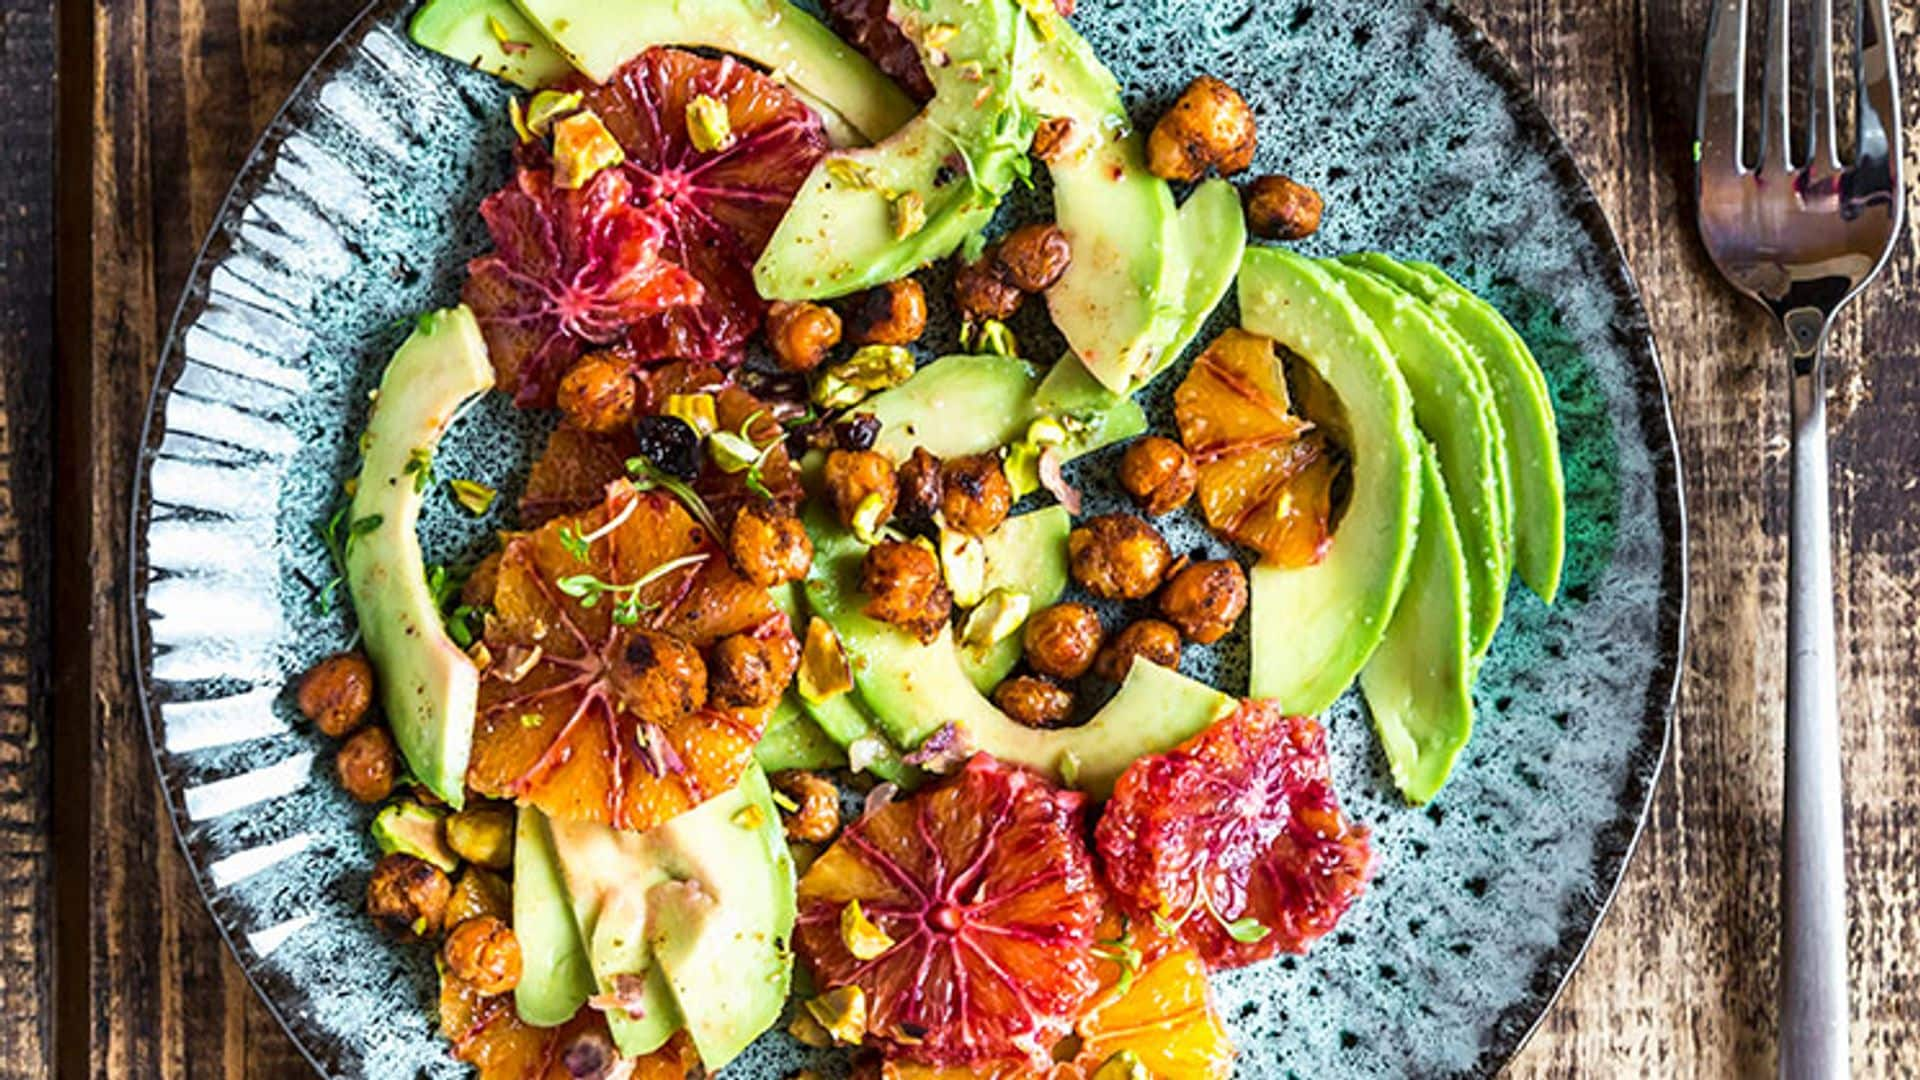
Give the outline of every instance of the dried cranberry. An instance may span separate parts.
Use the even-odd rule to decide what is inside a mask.
[[[682,481],[691,482],[699,475],[701,464],[701,437],[693,427],[677,417],[666,415],[647,415],[636,421],[634,430],[640,454],[662,471]]]
[[[835,423],[833,431],[837,443],[843,450],[862,451],[872,448],[879,434],[881,425],[875,414],[862,412]]]

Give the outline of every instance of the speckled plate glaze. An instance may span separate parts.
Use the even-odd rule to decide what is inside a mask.
[[[1355,695],[1329,716],[1341,790],[1353,812],[1374,827],[1381,873],[1339,932],[1310,954],[1218,978],[1245,1077],[1430,1076],[1491,1074],[1517,1050],[1581,955],[1630,855],[1667,742],[1682,639],[1684,532],[1670,415],[1644,312],[1600,209],[1516,76],[1462,15],[1421,0],[1082,0],[1076,20],[1120,78],[1138,115],[1151,116],[1196,72],[1213,72],[1244,91],[1260,115],[1260,171],[1285,171],[1322,189],[1331,208],[1313,253],[1372,248],[1438,261],[1494,301],[1532,343],[1553,389],[1567,466],[1570,555],[1563,600],[1551,611],[1518,587],[1479,685],[1479,727],[1459,772],[1433,807],[1411,811],[1397,801]],[[317,64],[256,148],[221,212],[181,303],[154,394],[136,492],[132,622],[140,646],[142,702],[174,820],[215,918],[260,993],[322,1073],[344,1076],[462,1076],[432,1024],[433,967],[428,951],[384,942],[359,910],[372,853],[367,812],[331,783],[325,742],[295,720],[288,680],[351,637],[350,617],[315,609],[316,585],[331,573],[313,530],[334,504],[380,366],[417,312],[455,299],[466,260],[485,242],[475,204],[506,175],[505,88],[412,47],[403,34],[407,4],[386,0],[368,9]],[[499,510],[475,522],[436,497],[423,526],[431,560],[476,552],[515,500],[517,477],[548,421],[516,414],[494,395],[447,439],[439,471],[501,486]],[[727,1075],[778,1078],[806,1061],[798,1045],[772,1034]],[[1216,654],[1188,656],[1188,670],[1243,688],[1245,641],[1232,638]],[[1113,497],[1109,454],[1078,469],[1096,504]],[[1053,355],[1044,327],[1023,327],[1030,354]],[[1045,206],[1038,191],[1014,200],[1009,218]],[[1207,543],[1191,524],[1173,530],[1179,544]],[[1149,403],[1163,423],[1168,377]]]

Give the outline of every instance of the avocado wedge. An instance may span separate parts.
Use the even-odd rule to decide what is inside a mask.
[[[1145,385],[1178,361],[1235,281],[1246,245],[1246,225],[1239,193],[1231,183],[1217,178],[1201,182],[1177,211],[1176,234],[1181,272],[1184,276],[1178,319],[1169,337],[1162,343],[1152,364],[1134,378],[1135,388]]]
[[[595,991],[595,980],[543,813],[525,805],[517,810],[513,871],[513,928],[523,956],[523,974],[514,991],[516,1011],[523,1021],[534,1026],[551,1027],[568,1022]]]
[[[1360,675],[1360,685],[1396,785],[1411,803],[1426,803],[1440,790],[1471,733],[1473,717],[1469,589],[1461,536],[1455,528],[1450,500],[1434,448],[1423,447],[1419,532],[1407,581],[1383,640]]]
[[[790,689],[775,705],[765,730],[755,749],[755,761],[769,773],[791,770],[814,770],[844,767],[847,761],[843,748],[828,736],[803,708],[798,693]]]
[[[849,763],[857,756],[863,770],[881,779],[904,786],[912,786],[915,781],[914,771],[900,760],[899,752],[876,727],[853,693],[843,693],[823,701],[810,701],[793,691],[790,696],[826,738],[847,752]],[[803,629],[808,616],[800,585],[790,584],[770,590],[769,594],[777,606],[786,613],[798,632]],[[761,761],[762,767],[774,772],[778,769]],[[773,733],[770,721],[769,736]]]
[[[1472,654],[1484,657],[1501,620],[1509,572],[1501,483],[1503,431],[1484,372],[1464,355],[1464,345],[1422,303],[1379,277],[1336,261],[1322,261],[1321,266],[1334,276],[1385,337],[1411,396],[1416,423],[1434,447],[1465,557],[1472,622]]]
[[[555,84],[573,71],[567,59],[527,17],[508,0],[428,0],[409,22],[409,36],[419,45],[525,89],[536,89]]]
[[[1419,481],[1420,437],[1414,423],[1409,393],[1378,330],[1331,275],[1307,258],[1279,248],[1257,247],[1246,251],[1238,283],[1242,322],[1249,331],[1271,337],[1309,364],[1340,399],[1351,435],[1352,495],[1323,560],[1306,568],[1258,566],[1250,574],[1251,648],[1250,696],[1276,699],[1287,712],[1314,714],[1324,711],[1352,682],[1380,642],[1404,584],[1414,541]]]
[[[384,713],[411,771],[433,793],[456,810],[463,806],[479,680],[477,668],[444,631],[441,613],[427,584],[417,527],[433,452],[466,401],[494,385],[486,348],[475,317],[464,305],[423,315],[386,367],[361,444],[363,457],[349,514],[345,559],[347,582],[369,656],[378,673]]]
[[[1507,439],[1506,447],[1512,497],[1513,566],[1528,587],[1549,604],[1557,595],[1564,559],[1565,498],[1557,425],[1545,377],[1524,341],[1498,311],[1431,264],[1399,261],[1383,254],[1366,252],[1343,260],[1372,271],[1427,303],[1460,336],[1487,375]]]
[[[984,354],[945,356],[923,366],[904,383],[866,399],[859,411],[869,412],[882,424],[875,448],[897,462],[904,461],[915,448],[924,448],[942,459],[991,451],[1022,437],[1034,414],[1030,405],[1041,377],[1035,365],[1016,357]]]
[[[1056,505],[1008,518],[1000,527],[982,540],[986,556],[986,589],[1008,589],[1026,596],[1031,613],[1058,602],[1068,583],[1067,544],[1072,522],[1065,508]],[[1022,654],[1021,638],[1017,632],[979,652],[964,645],[959,649],[961,663],[974,687],[987,695],[1017,666]]]

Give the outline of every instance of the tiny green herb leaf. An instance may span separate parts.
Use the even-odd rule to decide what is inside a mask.
[[[662,489],[674,495],[706,530],[711,537],[717,538],[723,535],[712,513],[698,494],[686,483],[662,471],[643,455],[627,459],[625,466],[636,482],[635,487],[640,490]]]

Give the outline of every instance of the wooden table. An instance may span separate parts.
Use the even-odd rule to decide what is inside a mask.
[[[137,437],[163,331],[199,241],[251,143],[310,61],[354,13],[360,0],[6,0],[0,7],[0,302],[0,769],[0,1073],[118,1077],[301,1076],[302,1062],[222,947],[167,826],[133,697],[125,616],[127,505]],[[1515,1075],[1754,1076],[1771,1072],[1785,544],[1785,373],[1771,328],[1713,278],[1688,220],[1691,93],[1706,0],[1461,0],[1527,75],[1608,209],[1646,294],[1674,393],[1692,524],[1692,642],[1676,740],[1637,859],[1589,957],[1514,1069]],[[1863,1077],[1920,1073],[1920,828],[1920,733],[1915,733],[1920,569],[1920,263],[1912,237],[1889,274],[1841,326],[1833,404],[1837,548],[1849,810],[1855,1067]],[[1920,56],[1920,8],[1898,3],[1902,56]]]

